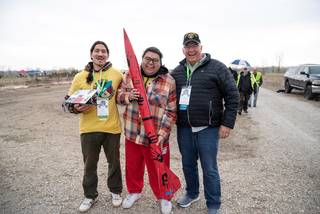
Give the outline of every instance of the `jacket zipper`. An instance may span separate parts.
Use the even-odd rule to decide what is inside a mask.
[[[212,113],[212,102],[210,99],[209,106],[209,126],[213,125],[211,123],[211,117],[214,116],[210,113]]]
[[[192,127],[190,120],[189,114],[189,110],[191,97],[191,92],[190,94],[189,105],[187,107],[187,119],[190,126]],[[193,71],[190,76],[189,80],[187,79],[188,84],[186,85],[190,86],[191,84],[191,82],[193,74],[195,71]]]

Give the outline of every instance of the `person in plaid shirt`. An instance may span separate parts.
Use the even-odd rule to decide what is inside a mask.
[[[146,165],[148,173],[150,186],[156,198],[160,201],[162,213],[170,213],[172,208],[171,202],[160,198],[159,186],[155,168],[151,156],[148,146],[149,142],[143,126],[143,122],[139,113],[138,100],[140,94],[133,86],[129,72],[124,75],[123,82],[118,90],[117,101],[119,104],[126,105],[125,111],[123,115],[124,121],[126,172],[126,182],[128,194],[122,204],[123,208],[131,208],[136,201],[140,198],[144,183],[144,170]],[[153,117],[155,127],[158,132],[158,143],[164,155],[164,162],[169,168],[169,138],[172,126],[176,123],[176,90],[175,81],[166,67],[162,65],[162,54],[158,48],[154,47],[149,47],[143,52],[142,59],[141,70],[147,95],[151,113]]]

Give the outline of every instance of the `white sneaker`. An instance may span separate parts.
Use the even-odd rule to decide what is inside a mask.
[[[170,214],[172,209],[172,205],[171,201],[165,200],[166,199],[162,199],[160,200],[161,204],[161,213],[164,214]]]
[[[88,211],[97,200],[97,198],[93,199],[87,198],[85,198],[81,204],[79,208],[80,213],[81,212],[85,212]]]
[[[123,200],[122,207],[126,209],[131,208],[136,201],[141,198],[141,193],[129,193],[125,199]]]
[[[122,198],[120,194],[111,193],[112,201],[113,206],[115,207],[119,207],[120,206],[122,202]]]

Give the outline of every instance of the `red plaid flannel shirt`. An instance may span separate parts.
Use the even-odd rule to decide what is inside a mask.
[[[149,103],[151,114],[153,117],[155,127],[159,134],[165,138],[167,143],[169,138],[172,126],[174,125],[177,117],[176,112],[176,87],[174,78],[168,73],[158,75],[147,88],[147,95]],[[117,104],[127,105],[125,111],[123,115],[124,121],[124,131],[126,139],[137,143],[138,144],[148,144],[148,140],[144,130],[143,123],[139,111],[138,104],[136,101],[132,102],[129,101],[129,94],[133,87],[132,81],[129,72],[124,75],[123,81],[121,85],[118,90],[117,97]]]

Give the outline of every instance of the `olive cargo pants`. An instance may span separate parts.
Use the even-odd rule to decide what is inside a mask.
[[[99,156],[100,152],[102,146],[107,159],[108,165],[108,172],[107,185],[111,193],[121,194],[122,190],[122,179],[120,161],[120,134],[114,134],[99,132],[95,132],[93,133],[85,133],[81,134],[81,145],[83,157],[84,165],[84,172],[82,185],[83,187],[85,197],[93,199],[98,196],[97,185],[98,185],[97,166],[99,160]]]

